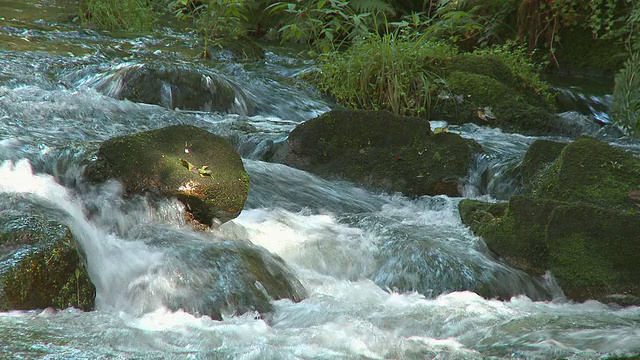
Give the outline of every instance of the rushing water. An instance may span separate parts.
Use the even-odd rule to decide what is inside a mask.
[[[119,37],[44,20],[30,21],[15,2],[0,4],[0,165],[0,211],[23,213],[40,210],[72,228],[87,258],[88,270],[97,289],[97,311],[83,312],[73,309],[0,312],[0,357],[30,359],[408,359],[561,358],[592,359],[640,353],[640,308],[615,308],[596,302],[577,303],[567,302],[551,276],[534,279],[493,259],[482,242],[461,224],[457,210],[458,199],[441,196],[414,199],[362,189],[345,182],[327,181],[300,170],[262,161],[274,142],[282,141],[295,125],[329,109],[330,105],[307,86],[288,77],[309,65],[293,57],[269,52],[263,62],[219,62],[204,64],[192,59],[193,38],[167,30],[157,36]],[[181,218],[182,207],[174,201],[150,204],[141,199],[122,199],[117,183],[90,187],[81,177],[82,165],[93,156],[98,143],[110,137],[177,123],[190,123],[227,137],[240,151],[251,179],[250,195],[240,217],[208,233],[193,233]],[[157,301],[157,294],[175,291],[171,270],[185,264],[175,253],[189,252],[211,241],[248,241],[282,257],[307,289],[308,298],[298,303],[287,300],[273,301],[275,311],[262,319],[254,314],[224,314],[224,322],[167,309]],[[259,109],[256,115],[186,112],[110,98],[93,87],[123,65],[179,61],[194,69],[210,68],[234,82]],[[535,138],[469,125],[454,129],[480,142],[488,150],[470,172],[465,196],[504,199],[518,189],[511,172]],[[503,300],[489,300],[467,290],[480,284],[488,284],[495,295],[516,294]],[[424,288],[423,294],[395,292],[393,284],[402,283]],[[194,273],[204,271],[195,264],[188,264]],[[55,13],[56,6],[50,4],[44,14]],[[24,12],[37,4],[26,2]]]

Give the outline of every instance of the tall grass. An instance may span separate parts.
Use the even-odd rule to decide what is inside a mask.
[[[389,32],[388,26],[382,34],[372,34],[365,39],[354,43],[349,49],[342,53],[333,53],[325,54],[320,57],[320,65],[321,74],[317,82],[322,89],[328,92],[340,103],[348,107],[373,110],[386,109],[396,114],[428,116],[431,103],[437,95],[446,85],[432,69],[434,59],[451,56],[457,52],[456,48],[441,42],[431,41],[424,35],[405,35],[398,29]]]
[[[146,0],[81,0],[79,4],[80,8],[81,18],[90,23],[100,28],[110,30],[118,30],[141,31],[151,30],[153,24],[156,18],[151,2]]]

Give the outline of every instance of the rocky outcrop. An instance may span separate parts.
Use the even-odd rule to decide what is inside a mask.
[[[484,239],[490,249],[512,265],[538,275],[549,269],[570,299],[581,301],[591,299],[622,304],[640,305],[640,180],[640,159],[624,151],[592,138],[582,137],[567,145],[545,141],[538,141],[532,145],[523,163],[523,174],[528,174],[525,178],[525,196],[513,196],[507,204],[491,204],[468,200],[460,202],[460,213],[464,223]]]
[[[76,307],[86,311],[94,308],[95,288],[91,282],[76,249],[71,233],[66,226],[37,217],[0,214],[0,275],[0,311],[42,309],[50,307],[59,308]]]
[[[191,125],[175,125],[159,129],[113,138],[102,143],[95,160],[87,167],[86,174],[87,178],[95,182],[116,179],[122,183],[126,194],[151,194],[163,197],[175,197],[185,204],[187,211],[199,222],[211,226],[214,222],[225,222],[238,216],[244,205],[249,189],[249,179],[238,152],[223,138]]]
[[[254,111],[254,104],[242,91],[239,86],[217,73],[210,71],[199,71],[189,68],[184,68],[176,66],[158,66],[144,64],[124,67],[107,77],[96,86],[97,90],[117,99],[126,99],[130,101],[151,104],[155,104],[172,109],[208,111],[215,111],[251,115]]]
[[[435,134],[431,131],[429,120],[413,117],[395,116],[385,111],[333,110],[296,127],[289,136],[284,163],[329,178],[339,178],[348,180],[370,187],[392,192],[399,192],[411,196],[444,194],[452,196],[460,195],[462,180],[466,176],[473,159],[473,154],[482,151],[481,147],[472,140],[463,139],[459,135],[445,131]]]

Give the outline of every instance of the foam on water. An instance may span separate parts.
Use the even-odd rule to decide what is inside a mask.
[[[171,284],[164,284],[162,278],[153,275],[154,271],[162,262],[162,254],[152,250],[142,243],[130,241],[124,241],[89,222],[79,199],[74,197],[68,189],[57,183],[52,176],[45,174],[34,174],[28,160],[21,160],[15,163],[5,160],[0,166],[0,193],[19,194],[36,197],[38,201],[62,213],[59,220],[71,229],[81,254],[86,257],[87,270],[96,288],[96,308],[140,312],[141,307],[149,308],[150,304],[141,304],[135,289],[141,282],[154,284],[165,288]],[[150,307],[161,306],[159,303]]]

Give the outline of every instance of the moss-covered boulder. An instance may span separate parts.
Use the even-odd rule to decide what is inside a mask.
[[[410,196],[445,194],[459,196],[462,180],[466,176],[473,159],[473,154],[483,150],[475,141],[461,138],[458,134],[446,132],[435,134],[431,131],[429,121],[415,117],[395,116],[385,111],[333,110],[298,126],[290,133],[288,141],[289,147],[284,160],[286,164],[329,178],[341,178],[371,187],[393,192],[401,192]]]
[[[144,64],[129,66],[119,69],[97,85],[97,89],[109,96],[119,99],[127,99],[131,101],[159,105],[172,109],[178,108],[184,110],[215,111],[252,115],[255,110],[253,103],[242,91],[239,86],[214,71],[196,70],[191,68],[175,66],[160,66]]]
[[[527,190],[534,196],[570,202],[583,202],[598,205],[603,207],[631,211],[640,210],[634,192],[640,192],[640,159],[630,153],[594,138],[583,136],[565,146],[559,155]]]
[[[432,111],[433,117],[442,118],[453,124],[474,123],[485,126],[498,127],[505,130],[531,134],[544,134],[555,133],[559,131],[558,120],[550,104],[540,92],[541,91],[516,74],[500,59],[490,54],[459,54],[449,59],[442,59],[438,61],[442,68],[441,72],[446,84],[448,96],[439,96],[438,101],[434,101],[434,105]]]
[[[117,179],[122,183],[126,194],[136,194],[149,193],[164,197],[175,197],[185,204],[187,210],[195,220],[207,225],[212,225],[214,219],[220,222],[225,222],[237,216],[241,211],[249,191],[249,179],[238,152],[223,138],[191,125],[172,125],[164,128],[113,138],[102,143],[95,160],[87,167],[86,176],[93,181],[104,181],[110,179]]]
[[[59,308],[76,307],[86,311],[94,309],[95,287],[91,282],[75,247],[72,236],[68,228],[62,225],[36,217],[11,214],[0,214],[0,295],[0,311],[42,309],[49,307]]]
[[[640,159],[623,150],[589,137],[581,137],[567,145],[546,141],[537,141],[531,147],[522,165],[526,196],[513,196],[507,204],[498,205],[463,199],[459,206],[462,220],[478,235],[482,237],[492,251],[511,264],[538,276],[549,269],[570,299],[577,300],[596,299],[601,301],[640,305],[640,175]]]
[[[514,196],[510,199],[504,214],[493,217],[485,216],[486,209],[494,204],[479,204],[471,200],[465,200],[460,203],[461,214],[465,214],[462,219],[475,233],[483,238],[489,248],[501,258],[515,266],[538,276],[549,269],[570,299],[580,301],[594,299],[606,302],[615,302],[625,305],[640,305],[640,227],[640,213],[629,213],[578,202],[570,203],[547,199]]]

